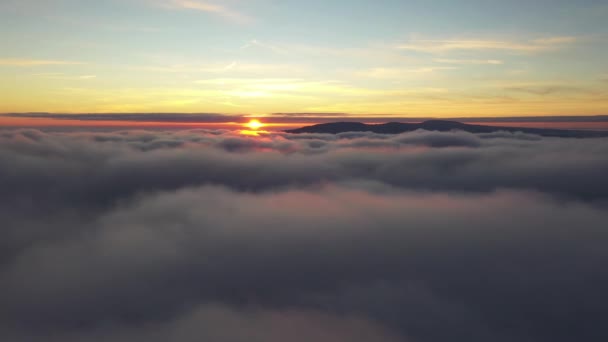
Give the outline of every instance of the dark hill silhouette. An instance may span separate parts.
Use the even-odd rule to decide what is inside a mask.
[[[322,133],[335,134],[347,132],[370,132],[382,134],[397,134],[414,131],[419,129],[433,131],[447,132],[456,130],[474,133],[491,133],[500,131],[513,132],[519,132],[549,137],[589,138],[594,137],[608,137],[608,132],[604,131],[591,131],[537,128],[491,126],[467,124],[462,122],[443,120],[431,120],[418,123],[408,123],[392,122],[381,124],[367,124],[359,122],[337,122],[314,125],[286,131],[288,133]]]

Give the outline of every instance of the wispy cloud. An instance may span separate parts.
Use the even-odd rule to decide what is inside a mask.
[[[0,59],[0,66],[6,66],[27,67],[31,67],[51,65],[76,65],[83,64],[85,63],[72,61],[52,60],[46,60],[28,59],[12,58],[7,59]]]
[[[264,64],[254,63],[245,63],[234,61],[228,63],[218,63],[196,64],[191,63],[181,64],[156,65],[146,66],[138,66],[131,69],[154,72],[191,74],[196,73],[220,74],[261,75],[267,77],[271,74],[283,75],[287,73],[292,74],[301,74],[306,71],[305,67],[300,65],[284,64],[276,64],[268,63]]]
[[[505,88],[506,91],[513,92],[517,92],[524,93],[532,95],[540,96],[561,95],[559,96],[576,95],[590,95],[598,93],[592,89],[584,87],[564,84],[550,84],[548,85],[529,85],[513,86]]]
[[[392,89],[381,89],[371,88],[334,80],[309,80],[294,78],[217,78],[213,79],[196,80],[195,83],[207,89],[213,89],[223,95],[242,98],[292,98],[304,99],[307,103],[314,102],[327,102],[323,99],[329,94],[336,98],[348,98],[355,102],[363,98],[373,97],[376,101],[408,96],[409,98],[418,96],[426,98],[448,93],[448,89],[436,88],[426,88],[406,89],[402,88]]]
[[[233,62],[220,64],[222,63],[200,65],[188,64],[175,64],[169,65],[147,66],[141,66],[135,67],[132,69],[138,70],[159,72],[178,73],[220,73],[229,71],[234,69],[237,65],[237,61],[231,61]]]
[[[435,40],[411,40],[405,43],[397,45],[398,49],[417,51],[431,53],[440,53],[459,50],[499,50],[515,52],[524,52],[529,53],[556,49],[576,42],[578,38],[569,36],[564,36],[560,37],[551,37],[539,39],[523,41],[492,40],[474,39],[457,39]]]
[[[473,59],[444,59],[440,58],[432,60],[437,63],[449,64],[466,65],[501,65],[505,63],[501,60],[497,60],[491,59],[487,60]]]
[[[269,50],[275,53],[282,54],[287,54],[288,50],[279,46],[275,45],[273,45],[261,42],[257,39],[253,39],[242,46],[241,49],[244,50],[257,47],[257,48],[261,48],[267,50]]]
[[[381,67],[368,69],[355,72],[355,76],[360,77],[372,78],[381,79],[387,79],[400,78],[413,75],[411,74],[427,74],[434,73],[438,71],[459,69],[457,67],[439,66],[432,66],[428,67],[406,68],[389,68]]]
[[[212,88],[226,95],[240,97],[279,97],[283,98],[290,97],[307,97],[310,99],[318,99],[328,94],[335,96],[354,96],[359,97],[377,95],[381,94],[385,96],[388,92],[384,90],[376,90],[356,87],[343,82],[332,80],[307,80],[295,78],[219,78],[215,79],[208,79],[195,81],[196,84]]]
[[[150,33],[157,33],[163,31],[163,29],[156,27],[139,26],[125,25],[102,25],[101,27],[106,30],[112,31],[123,32],[129,32]]]
[[[205,12],[220,16],[235,22],[242,23],[249,23],[253,21],[252,17],[220,4],[205,1],[189,0],[167,0],[162,3],[162,5],[167,8],[178,9],[185,9]]]
[[[32,74],[32,76],[50,79],[67,80],[91,80],[97,78],[97,76],[95,75],[69,75],[62,73],[34,73],[36,74]]]

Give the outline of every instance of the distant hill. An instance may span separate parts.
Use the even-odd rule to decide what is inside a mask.
[[[381,124],[367,124],[359,122],[339,122],[319,124],[286,131],[288,133],[318,133],[335,134],[347,132],[370,132],[382,134],[397,134],[419,130],[446,132],[456,130],[474,133],[491,133],[500,131],[515,132],[519,132],[549,137],[583,138],[600,137],[608,137],[608,132],[604,131],[592,131],[570,130],[517,127],[509,127],[478,125],[468,124],[456,121],[438,120],[431,120],[418,123],[408,123],[392,122]]]

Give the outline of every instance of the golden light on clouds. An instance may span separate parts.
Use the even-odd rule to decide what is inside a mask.
[[[265,127],[271,124],[267,124],[263,123],[258,119],[252,119],[247,122],[243,124],[242,124],[244,129],[240,131],[240,134],[248,136],[259,136],[261,132],[262,133],[269,133],[261,128]]]

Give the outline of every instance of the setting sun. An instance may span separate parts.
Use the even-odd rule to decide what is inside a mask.
[[[263,127],[265,125],[256,119],[253,119],[246,123],[246,127],[247,127],[252,130],[257,130]]]

